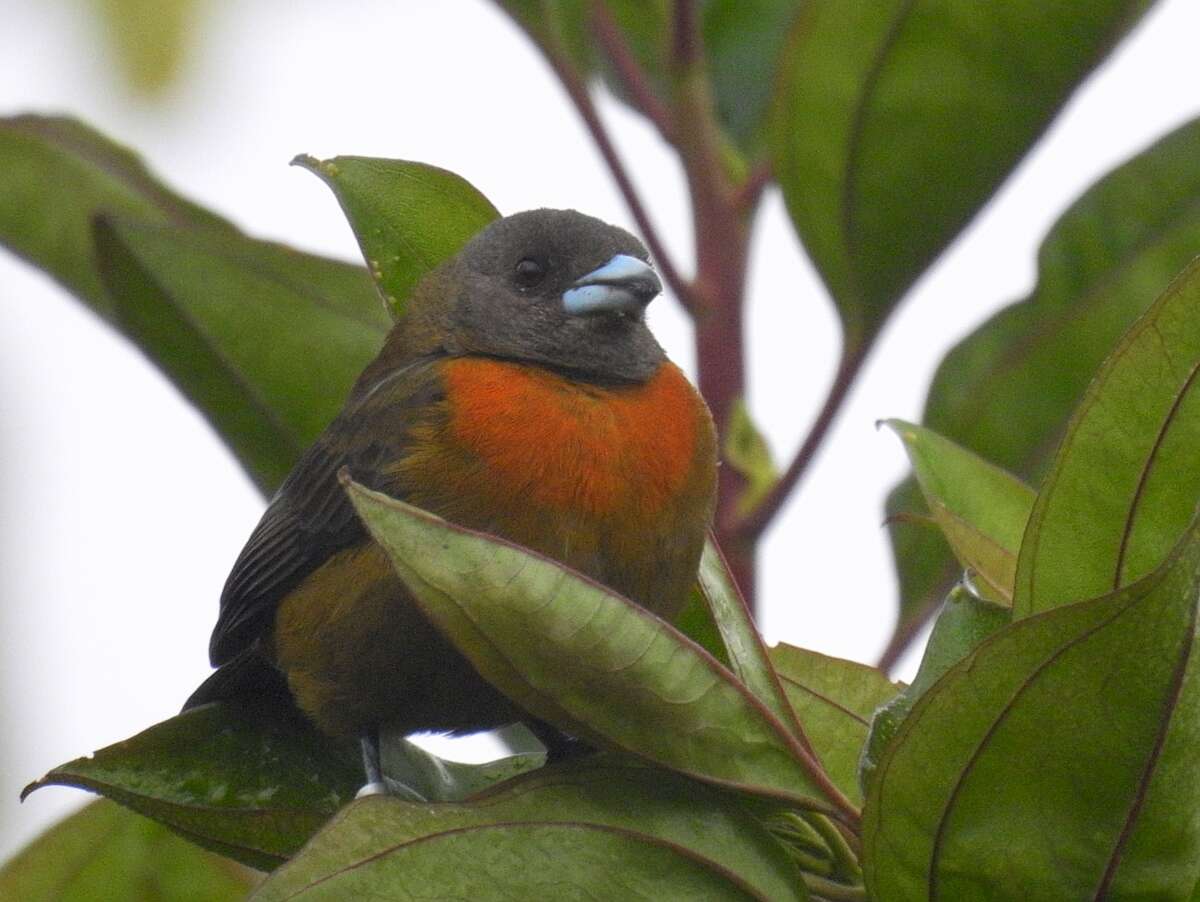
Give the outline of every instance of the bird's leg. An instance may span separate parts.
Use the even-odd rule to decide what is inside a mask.
[[[529,729],[546,748],[547,754],[546,763],[551,764],[590,754],[596,750],[593,746],[564,732],[556,727],[542,720],[531,719],[525,722]]]
[[[387,794],[388,790],[383,778],[380,760],[379,732],[377,726],[364,729],[360,736],[360,743],[366,783],[356,794],[356,798],[361,798],[368,795]]]

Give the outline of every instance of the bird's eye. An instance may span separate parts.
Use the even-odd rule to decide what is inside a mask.
[[[531,258],[524,258],[515,266],[515,278],[518,285],[523,288],[531,288],[542,281],[546,273],[546,266],[541,262]]]

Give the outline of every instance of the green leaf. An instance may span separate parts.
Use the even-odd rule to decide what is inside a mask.
[[[798,873],[780,845],[730,798],[675,775],[610,757],[576,762],[536,773],[472,803],[428,806],[379,797],[364,799],[348,807],[294,860],[278,870],[255,895],[257,900],[426,897],[433,889],[438,898],[569,899],[758,899],[799,900],[807,898]]]
[[[93,264],[92,220],[99,213],[130,215],[152,222],[238,233],[231,224],[169,190],[155,179],[138,156],[74,119],[26,115],[0,119],[0,242],[60,282],[99,314],[109,319],[115,305],[101,284]]]
[[[830,809],[802,762],[807,754],[786,726],[723,666],[668,624],[624,598],[550,560],[496,538],[458,527],[419,509],[349,482],[347,487],[360,516],[430,620],[455,644],[482,676],[531,713],[591,741],[625,751],[701,779],[809,807]]]
[[[751,158],[761,155],[773,92],[788,36],[788,27],[801,3],[797,0],[707,0],[700,11],[700,26],[706,72],[717,122],[729,144]],[[499,2],[539,46],[559,49],[582,75],[599,75],[615,96],[636,109],[622,78],[595,35],[586,0],[503,0]],[[649,90],[667,110],[674,108],[675,86],[674,64],[670,57],[673,28],[671,5],[661,0],[606,0],[605,4]]]
[[[362,269],[301,254],[287,248],[234,235],[209,233],[105,217],[95,226],[99,272],[114,301],[113,319],[175,382],[229,444],[266,494],[276,489],[300,455],[339,411],[358,374],[377,353],[387,326],[386,315],[367,299],[372,291]]]
[[[252,712],[217,704],[198,707],[154,726],[129,739],[60,766],[25,789],[23,796],[46,785],[74,786],[96,792],[161,823],[201,845],[259,869],[271,869],[290,857],[339,808],[353,796],[363,781],[355,747],[330,740],[305,723],[276,721]]]
[[[342,156],[322,161],[303,155],[292,161],[320,177],[334,192],[353,229],[368,266],[392,318],[397,319],[403,314],[410,292],[426,273],[458,252],[475,234],[500,215],[493,205],[465,179],[449,171],[422,163],[365,157]]]
[[[733,403],[729,424],[726,430],[722,459],[746,479],[746,487],[743,493],[737,500],[736,510],[739,516],[745,516],[761,502],[778,481],[780,475],[765,439],[753,421],[744,399],[739,398]]]
[[[181,839],[163,827],[104,799],[94,802],[50,828],[0,868],[0,898],[30,902],[53,899],[57,902],[89,902],[102,898],[111,902],[139,902],[143,900],[188,900],[192,902],[232,902],[243,899],[259,880],[253,872]]]
[[[710,535],[706,540],[699,567],[698,582],[729,658],[729,668],[746,688],[811,751],[811,746],[788,700],[762,638],[755,625],[750,611],[733,578],[714,538]]]
[[[1010,605],[1020,544],[1036,494],[1017,478],[932,431],[894,418],[885,422],[903,441],[933,519],[975,584],[987,598]]]
[[[938,681],[917,704],[882,759],[863,814],[864,871],[872,897],[884,899],[971,899],[1185,898],[1200,878],[1200,783],[1195,778],[1200,735],[1200,655],[1194,654],[1200,586],[1200,526],[1193,522],[1181,544],[1152,575],[1116,592],[1028,617],[1000,630]]]
[[[162,187],[135,155],[74,120],[24,116],[0,120],[0,241],[48,273],[138,344],[206,415],[265,493],[273,492],[303,450],[337,412],[358,373],[377,350],[391,321],[379,306],[369,275],[361,268],[246,237],[227,222]]]
[[[903,685],[893,683],[878,669],[781,643],[770,649],[770,658],[786,693],[788,700],[826,771],[842,792],[856,804],[861,804],[862,796],[857,777],[859,759],[868,736],[868,728],[875,711],[892,699],[903,689]]]
[[[1200,171],[1194,163],[1200,155],[1200,119],[1172,132],[1104,178],[1077,200],[1052,229],[1039,251],[1039,279],[1034,293],[991,318],[949,353],[934,376],[923,417],[924,425],[1036,486],[1045,473],[1065,425],[1093,375],[1127,329],[1200,248]],[[939,600],[955,577],[954,561],[936,534],[897,523],[890,528],[902,590],[902,629]],[[909,480],[893,491],[888,503],[888,514],[914,509],[915,487]]]
[[[1014,610],[1018,618],[1127,584],[1157,567],[1194,514],[1200,495],[1200,468],[1196,464],[1200,441],[1200,278],[1200,260],[1191,264],[1130,330],[1097,374],[1070,424],[1053,467],[1038,496],[1020,556]]]
[[[178,76],[188,51],[197,34],[196,20],[199,4],[194,0],[92,0],[101,15],[118,61],[129,84],[138,91],[149,94],[163,92]]]
[[[968,0],[895,0],[850,4],[840,0],[810,0],[796,19],[782,74],[773,132],[775,171],[796,229],[834,296],[851,348],[873,334],[910,286],[978,210],[1052,120],[1063,103],[1149,5],[1148,0],[1099,0],[1085,4],[1013,0],[985,3]]]
[[[942,607],[926,645],[918,672],[910,685],[875,712],[861,758],[858,763],[858,780],[864,788],[870,786],[884,753],[915,704],[945,673],[974,650],[987,638],[1011,622],[1011,609],[986,602],[973,595],[961,585],[950,591]]]

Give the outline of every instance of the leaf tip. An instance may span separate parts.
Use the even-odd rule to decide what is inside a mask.
[[[323,178],[335,178],[338,174],[337,164],[332,160],[320,160],[311,155],[302,153],[297,155],[291,160],[290,165],[301,167]]]

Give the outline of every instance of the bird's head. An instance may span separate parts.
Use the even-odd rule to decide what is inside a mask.
[[[543,365],[588,379],[613,382],[642,382],[653,376],[665,355],[645,324],[644,307],[661,291],[661,282],[648,262],[648,254],[638,239],[621,229],[575,211],[542,209],[516,214],[493,222],[475,237],[456,256],[429,275],[414,292],[404,327],[408,352],[488,356]]]

